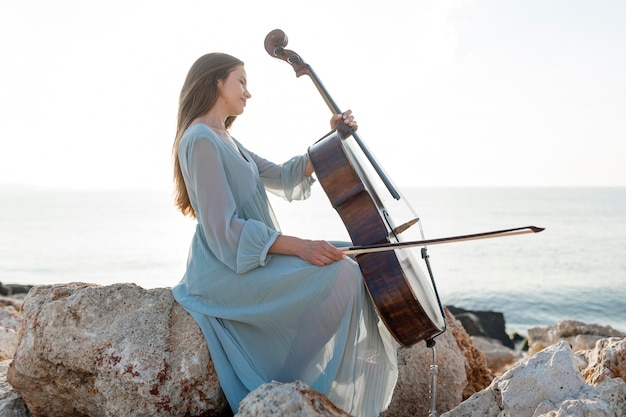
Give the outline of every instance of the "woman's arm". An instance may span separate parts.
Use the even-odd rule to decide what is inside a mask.
[[[314,168],[309,158],[307,161],[305,168],[305,175],[306,177],[310,177],[314,172]]]
[[[279,233],[261,222],[253,219],[246,220],[238,216],[235,200],[230,188],[219,149],[215,141],[208,138],[201,138],[189,143],[188,148],[182,155],[185,163],[181,164],[188,173],[186,180],[188,192],[196,202],[196,212],[198,223],[202,228],[206,242],[212,253],[223,263],[238,273],[243,273],[260,266],[265,265],[267,252]]]

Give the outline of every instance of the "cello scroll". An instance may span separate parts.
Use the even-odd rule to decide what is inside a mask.
[[[288,41],[287,35],[281,29],[275,29],[266,36],[264,44],[266,50],[270,56],[280,59],[290,64],[295,71],[297,77],[304,75],[308,75],[311,79],[332,113],[337,114],[342,113],[338,105],[332,99],[311,67],[303,60],[299,54],[294,51],[286,48]]]
[[[265,39],[265,48],[269,55],[279,59],[281,59],[288,63],[294,68],[297,78],[304,74],[310,75],[309,72],[311,69],[296,52],[285,48],[288,43],[288,39],[285,33],[279,29],[275,29],[268,34]]]

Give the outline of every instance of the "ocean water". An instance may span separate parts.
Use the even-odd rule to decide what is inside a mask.
[[[626,188],[411,188],[402,190],[404,197],[400,204],[408,204],[420,218],[425,239],[429,239],[533,225],[546,228],[542,233],[435,245],[428,248],[438,293],[443,304],[470,309],[490,310],[504,313],[508,332],[525,333],[529,327],[552,325],[563,318],[610,326],[626,332]],[[184,274],[188,246],[196,224],[174,210],[170,191],[76,191],[24,188],[1,188],[0,193],[0,283],[34,285],[73,282],[91,282],[103,285],[130,281],[145,288],[172,287]],[[313,239],[348,240],[348,235],[339,217],[329,203],[320,187],[316,184],[313,197],[306,201],[289,203],[271,198],[284,233]],[[410,233],[416,234],[419,229],[415,225]]]

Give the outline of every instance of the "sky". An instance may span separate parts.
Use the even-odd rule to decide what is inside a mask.
[[[171,148],[175,131],[178,94],[190,65],[201,55],[219,50],[244,60],[252,98],[231,133],[252,151],[278,163],[303,152],[329,130],[330,111],[307,76],[297,77],[289,64],[269,56],[263,47],[266,34],[280,28],[289,36],[287,48],[296,51],[311,66],[341,110],[352,109],[359,123],[359,134],[395,184],[402,186],[626,186],[626,2],[597,0],[356,0],[352,1],[234,0],[223,1],[35,0],[0,3],[0,185],[75,188],[171,188]]]

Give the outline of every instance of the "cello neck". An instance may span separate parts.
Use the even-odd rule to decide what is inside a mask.
[[[318,91],[333,114],[339,114],[343,112],[332,98],[313,69],[295,52],[285,48],[288,42],[286,34],[281,29],[275,29],[266,36],[265,43],[265,48],[269,55],[282,60],[288,63],[294,68],[297,78],[306,74],[312,80]],[[352,136],[393,198],[397,200],[401,198],[400,194],[390,179],[376,159],[355,131],[346,126],[346,133]]]

